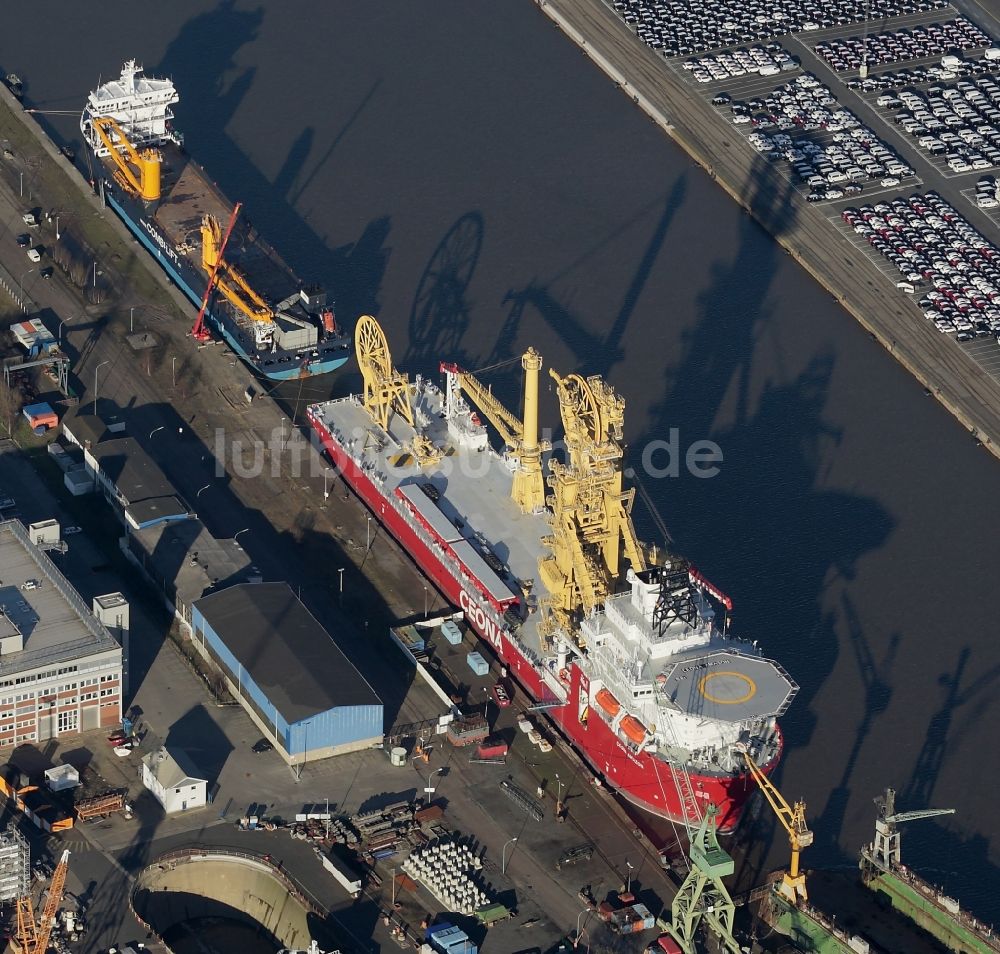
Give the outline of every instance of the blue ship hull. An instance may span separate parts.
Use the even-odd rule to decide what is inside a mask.
[[[252,342],[244,329],[225,314],[206,308],[205,319],[210,326],[249,367],[266,378],[277,381],[298,379],[329,373],[338,369],[346,363],[351,353],[345,339],[338,339],[334,346],[325,341],[320,347],[318,357],[312,357],[310,352],[275,351],[262,355],[252,353]],[[124,192],[110,178],[104,178],[100,186],[104,200],[118,215],[143,246],[184,293],[196,308],[200,309],[208,277],[193,267],[188,259],[163,251],[170,248],[170,241],[138,202]]]

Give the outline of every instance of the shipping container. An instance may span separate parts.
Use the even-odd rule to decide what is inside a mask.
[[[505,757],[508,753],[508,744],[501,739],[488,738],[480,742],[477,748],[477,756],[480,758],[500,758]]]
[[[486,676],[489,672],[489,665],[479,652],[474,651],[467,654],[467,663],[470,669],[478,676]]]
[[[454,646],[459,645],[462,641],[462,633],[457,625],[454,621],[448,620],[442,624],[441,629],[442,634],[449,643]]]

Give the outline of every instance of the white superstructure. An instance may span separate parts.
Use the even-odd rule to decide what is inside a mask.
[[[135,148],[158,145],[169,141],[181,146],[184,138],[170,127],[175,113],[169,108],[180,100],[172,80],[148,77],[135,60],[129,60],[123,65],[120,77],[103,84],[89,94],[81,119],[80,129],[87,142],[99,157],[108,156],[108,150],[93,130],[91,120],[95,117],[110,117],[121,127]]]

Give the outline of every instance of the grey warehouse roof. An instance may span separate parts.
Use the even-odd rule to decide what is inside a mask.
[[[301,602],[286,583],[245,583],[232,586],[198,600],[194,605],[214,631],[290,725],[335,707],[369,705],[381,705],[381,700],[336,644],[330,635]]]

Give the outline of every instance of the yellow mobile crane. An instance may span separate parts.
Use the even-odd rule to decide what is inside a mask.
[[[108,152],[116,168],[114,178],[126,191],[146,201],[157,201],[161,195],[161,155],[156,149],[147,149],[140,152],[132,145],[125,133],[111,116],[92,118],[92,126]]]
[[[789,870],[784,873],[780,884],[775,889],[792,904],[807,900],[806,877],[799,867],[801,850],[813,844],[813,833],[808,829],[805,819],[805,802],[801,799],[791,806],[754,761],[748,752],[744,751],[744,761],[757,782],[779,821],[788,834],[791,851]]]
[[[59,906],[62,900],[68,868],[69,851],[65,849],[54,872],[40,921],[36,926],[34,915],[34,909],[30,893],[19,896],[16,902],[16,944],[21,954],[46,954],[52,929]]]

